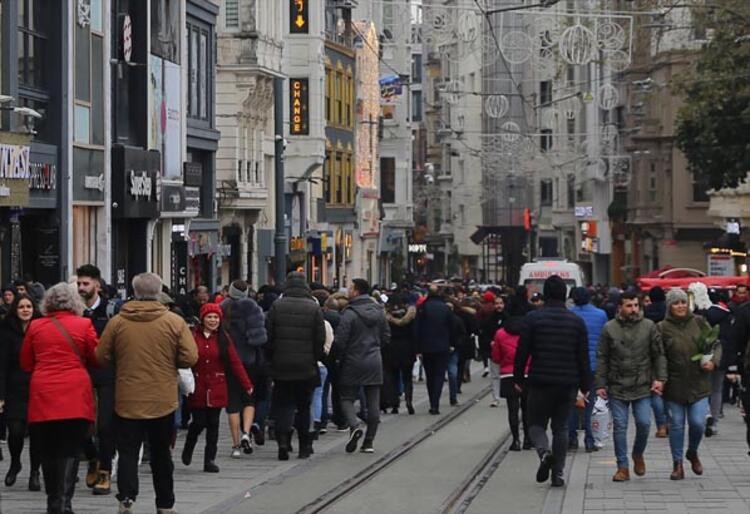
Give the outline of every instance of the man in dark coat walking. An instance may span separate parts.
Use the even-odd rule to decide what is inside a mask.
[[[524,319],[514,365],[514,380],[519,391],[525,386],[528,391],[528,417],[531,437],[541,461],[536,478],[538,482],[546,482],[552,469],[552,487],[564,487],[563,475],[568,439],[567,421],[579,390],[586,395],[589,389],[590,366],[588,351],[588,338],[586,326],[580,317],[567,309],[565,304],[567,289],[564,281],[558,275],[553,275],[544,282],[544,307],[530,313]],[[550,419],[553,436],[552,452],[550,452],[546,428]],[[529,357],[531,361],[528,378],[524,380],[526,364]]]
[[[422,357],[430,405],[430,414],[435,415],[439,414],[439,407],[441,395],[450,357],[452,336],[454,331],[453,314],[445,302],[440,296],[437,286],[431,285],[428,291],[428,297],[419,308],[416,319],[416,329],[418,349]]]
[[[361,386],[364,390],[367,407],[366,411],[367,431],[361,449],[365,453],[373,453],[373,443],[379,421],[380,387],[383,383],[383,368],[381,356],[381,346],[387,345],[390,340],[390,330],[383,308],[369,297],[370,286],[364,279],[354,279],[349,289],[350,302],[342,313],[341,319],[335,332],[333,351],[336,360],[339,364],[338,382],[343,413],[350,430],[350,438],[345,450],[350,453],[355,451],[364,431],[359,426],[354,404]]]
[[[321,308],[312,295],[304,274],[299,272],[291,272],[287,275],[286,286],[283,296],[273,303],[267,315],[266,324],[271,375],[274,380],[274,387],[272,395],[272,407],[275,417],[279,460],[288,460],[292,423],[297,412],[297,429],[299,440],[299,458],[308,458],[312,453],[312,442],[310,438],[310,408],[313,391],[320,381],[317,362],[324,358],[325,329]]]

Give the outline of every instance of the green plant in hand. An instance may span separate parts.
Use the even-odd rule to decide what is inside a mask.
[[[691,357],[691,361],[699,361],[703,356],[712,354],[716,346],[719,334],[719,325],[712,327],[705,325],[701,328],[700,334],[695,340],[699,352]]]

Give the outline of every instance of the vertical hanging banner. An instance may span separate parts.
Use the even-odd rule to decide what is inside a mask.
[[[308,6],[308,0],[290,0],[290,33],[295,34],[309,34]]]
[[[307,78],[291,78],[289,83],[290,99],[290,135],[309,135],[309,91]]]

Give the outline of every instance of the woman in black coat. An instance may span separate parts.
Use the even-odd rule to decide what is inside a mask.
[[[8,445],[11,458],[11,463],[5,478],[5,484],[10,487],[15,484],[17,476],[21,469],[21,454],[27,429],[27,416],[30,375],[20,368],[19,356],[25,332],[31,320],[42,316],[36,304],[28,294],[22,293],[17,295],[10,307],[7,315],[0,324],[0,403],[5,414],[8,430]],[[32,491],[40,491],[39,471],[41,462],[35,439],[31,436],[29,445],[31,469],[28,487]]]
[[[392,397],[391,404],[394,414],[398,412],[400,397],[397,391],[399,382],[403,383],[406,404],[409,414],[415,414],[412,401],[413,395],[412,371],[416,356],[416,340],[414,334],[414,321],[417,311],[415,307],[408,304],[404,295],[399,294],[393,296],[387,305],[386,316],[391,332],[391,340],[387,350],[387,359],[383,362],[389,379],[384,382],[392,385]]]

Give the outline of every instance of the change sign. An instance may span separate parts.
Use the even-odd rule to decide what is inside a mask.
[[[292,78],[290,81],[290,135],[309,135],[309,98],[308,79],[304,78]]]

